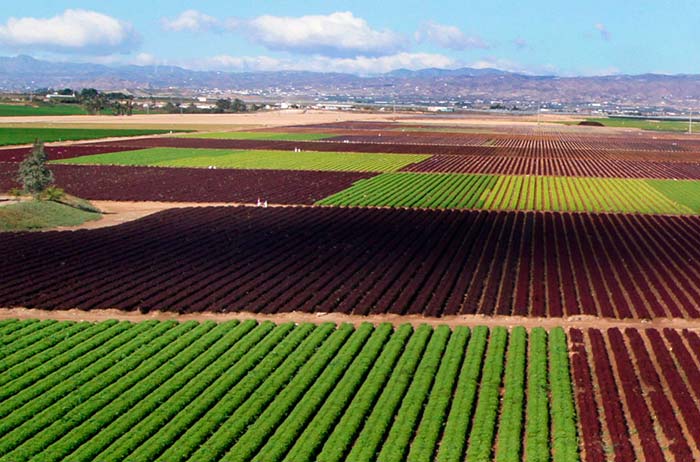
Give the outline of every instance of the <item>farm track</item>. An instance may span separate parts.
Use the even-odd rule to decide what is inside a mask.
[[[428,317],[420,314],[416,315],[371,314],[361,315],[317,312],[319,313],[294,312],[270,314],[245,312],[212,312],[180,313],[169,311],[151,311],[147,313],[114,309],[97,309],[85,310],[75,309],[47,310],[36,308],[2,307],[0,311],[0,320],[18,319],[23,320],[48,320],[82,322],[99,322],[113,320],[134,322],[151,321],[175,321],[182,322],[193,321],[200,322],[209,321],[218,322],[255,320],[260,322],[267,321],[276,323],[287,322],[320,324],[328,322],[339,324],[350,324],[356,326],[366,323],[377,325],[384,323],[390,323],[394,325],[409,324],[415,327],[425,324],[433,327],[446,326],[452,328],[485,326],[490,328],[523,326],[528,330],[537,327],[548,329],[559,327],[566,329],[599,329],[622,328],[644,329],[648,328],[686,330],[700,333],[700,324],[697,320],[674,318],[659,318],[651,320],[639,319],[618,319],[581,315],[557,318],[553,317],[544,317],[465,315],[457,315],[437,317]]]
[[[172,209],[112,228],[65,233],[1,234],[0,244],[9,254],[0,264],[0,272],[7,275],[0,284],[0,306],[57,309],[119,308],[126,310],[170,310],[182,313],[208,311],[248,311],[268,314],[292,312],[334,312],[350,314],[507,315],[559,318],[584,314],[617,319],[700,318],[696,301],[700,298],[700,258],[693,244],[700,239],[700,219],[692,217],[515,212],[478,212],[321,208],[214,208]]]

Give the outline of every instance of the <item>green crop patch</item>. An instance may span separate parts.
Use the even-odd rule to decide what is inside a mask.
[[[63,104],[51,105],[39,105],[35,106],[31,105],[7,104],[0,104],[0,117],[34,116],[49,116],[72,115],[83,115],[87,113],[83,107],[78,105]]]
[[[314,133],[293,133],[271,132],[217,132],[213,133],[197,133],[182,135],[179,137],[188,138],[217,139],[244,140],[274,140],[297,141],[312,141],[321,140],[337,136],[332,134]]]
[[[162,134],[170,132],[170,130],[123,129],[90,129],[68,128],[34,128],[12,127],[0,127],[0,145],[17,145],[33,143],[36,140],[47,142],[97,139],[115,137],[128,137],[150,135]]]
[[[272,323],[251,321],[205,322],[63,322],[58,321],[0,320],[3,348],[0,369],[0,462],[24,460],[215,462],[272,460],[277,461],[361,462],[410,460],[414,462],[519,460],[526,444],[528,459],[561,462],[578,461],[577,422],[567,356],[566,333],[561,329],[536,329],[531,336],[524,328],[440,327],[364,323],[356,327],[349,324]],[[537,390],[526,389],[528,378],[538,375]],[[525,443],[520,434],[526,426],[528,438]],[[543,435],[542,444],[535,444],[535,435]],[[530,406],[530,394],[538,405]],[[553,444],[546,444],[551,431]]]
[[[589,118],[585,121],[600,123],[607,127],[630,128],[637,128],[642,130],[680,132],[687,132],[689,128],[689,122],[680,120],[655,120],[639,118],[632,118],[615,117],[611,118]],[[696,132],[700,131],[700,123],[694,121],[692,129]]]
[[[675,202],[692,210],[695,214],[700,214],[700,181],[690,180],[646,180],[646,183],[662,194]]]
[[[669,190],[678,191],[673,195],[666,194],[663,188],[650,185],[646,180],[572,177],[546,177],[419,173],[388,173],[358,181],[352,187],[316,202],[320,205],[403,207],[460,209],[562,211],[575,212],[616,212],[666,214],[697,214],[697,203],[690,199],[684,201],[678,198],[697,189],[688,185],[684,191],[674,180],[659,180],[653,184],[665,185]]]
[[[302,152],[254,150],[196,149],[174,148],[152,148],[143,150],[84,156],[63,160],[59,163],[94,165],[114,165],[207,168],[211,167],[237,169],[260,169],[379,172],[390,172],[398,170],[412,163],[419,162],[431,157],[428,155],[376,154],[303,151]]]

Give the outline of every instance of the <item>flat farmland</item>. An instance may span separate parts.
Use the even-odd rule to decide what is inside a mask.
[[[333,312],[353,314],[420,314],[428,316],[467,314],[554,317],[588,315],[614,319],[695,318],[700,317],[700,255],[694,243],[700,239],[699,218],[645,215],[520,212],[486,212],[320,208],[208,207],[165,211],[118,227],[65,233],[60,232],[1,234],[0,245],[7,255],[0,263],[0,306],[54,309],[120,308],[124,310],[194,312],[210,311],[287,312]]]
[[[428,155],[408,155],[326,152],[298,152],[255,150],[241,151],[217,149],[150,148],[150,149],[103,154],[99,154],[61,159],[60,163],[88,165],[115,165],[208,168],[214,167],[221,168],[289,170],[340,171],[361,171],[384,172],[396,171],[410,164],[427,159]]]
[[[106,210],[153,213],[115,226],[70,231],[0,232],[0,462],[43,461],[426,461],[686,462],[700,459],[700,180],[700,136],[506,122],[432,125],[425,117],[417,123],[351,122],[256,128],[244,131],[78,143],[47,147],[58,187],[86,199],[160,202],[156,204],[105,203]],[[0,191],[15,187],[18,163],[29,149],[0,149]],[[189,202],[229,202],[230,206],[193,207]],[[267,200],[271,207],[251,206]]]
[[[300,461],[459,461],[513,460],[523,454],[529,460],[578,461],[576,412],[569,372],[567,341],[564,330],[485,328],[374,325],[352,325],[237,322],[104,322],[0,321],[3,355],[0,396],[0,458],[2,462],[35,460],[96,461]]]
[[[438,208],[456,208],[498,210],[526,210],[588,212],[612,212],[678,214],[699,214],[700,181],[690,181],[656,180],[652,182],[636,179],[506,176],[489,175],[392,173],[377,176],[359,181],[349,188],[319,201],[318,205]]]

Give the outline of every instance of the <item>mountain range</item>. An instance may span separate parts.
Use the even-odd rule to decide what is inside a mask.
[[[515,73],[493,69],[475,69],[471,68],[447,69],[396,70],[383,74],[364,76],[343,73],[294,71],[236,72],[190,70],[175,66],[141,66],[133,65],[113,66],[85,63],[52,62],[21,55],[14,57],[0,57],[0,92],[25,91],[38,88],[83,88],[92,87],[104,90],[140,90],[147,91],[180,90],[204,91],[216,89],[274,99],[307,98],[365,98],[377,100],[414,101],[475,101],[541,101],[567,104],[578,103],[603,102],[640,106],[700,107],[700,75],[668,75],[654,74],[581,77],[540,76]]]

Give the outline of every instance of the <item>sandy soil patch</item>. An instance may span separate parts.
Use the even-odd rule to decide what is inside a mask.
[[[125,126],[140,125],[159,125],[176,127],[180,125],[199,126],[246,126],[269,127],[317,124],[347,121],[390,121],[391,117],[387,114],[355,112],[331,111],[323,111],[284,110],[237,114],[156,114],[148,115],[140,114],[120,117],[108,115],[96,116],[85,115],[67,116],[36,116],[14,117],[0,117],[0,124],[53,124],[57,125],[72,124],[112,125],[117,124]]]
[[[271,321],[276,323],[291,322],[299,323],[308,322],[317,324],[326,322],[341,323],[348,323],[356,326],[368,322],[376,325],[386,322],[396,325],[409,323],[415,326],[426,324],[433,326],[447,325],[451,327],[463,326],[470,327],[485,325],[491,327],[500,326],[510,328],[516,326],[522,326],[528,328],[541,327],[549,329],[557,327],[586,329],[591,328],[601,329],[616,328],[652,328],[659,329],[668,328],[700,331],[700,322],[696,320],[674,319],[639,320],[621,320],[583,316],[563,318],[534,318],[530,317],[469,315],[449,316],[438,318],[425,317],[420,315],[349,315],[337,313],[306,313],[300,312],[280,313],[271,315],[246,312],[221,313],[207,312],[180,314],[172,312],[153,311],[148,313],[110,309],[83,311],[78,309],[54,311],[16,307],[14,308],[0,308],[0,319],[53,319],[63,321],[83,321],[98,322],[112,319],[136,322],[149,320],[206,321],[223,322],[233,320],[244,320]]]

